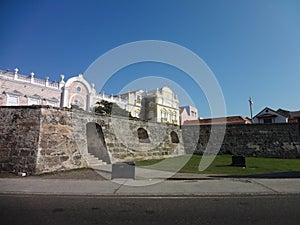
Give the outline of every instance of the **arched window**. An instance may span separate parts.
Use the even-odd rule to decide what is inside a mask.
[[[177,115],[175,111],[173,114],[173,121],[176,121],[177,119]]]
[[[174,143],[179,143],[179,139],[177,133],[174,131],[173,130],[170,134],[171,138],[171,142]]]
[[[145,128],[140,128],[137,130],[138,134],[139,142],[142,143],[150,143],[150,141],[147,130],[143,129]]]
[[[165,110],[162,110],[161,113],[161,118],[166,118],[166,114]]]
[[[161,122],[167,122],[167,114],[165,110],[166,109],[162,109],[161,112]]]
[[[172,112],[168,112],[168,121],[171,122],[172,122]]]

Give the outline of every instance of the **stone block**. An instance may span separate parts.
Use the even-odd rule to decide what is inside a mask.
[[[244,156],[232,156],[232,162],[231,166],[244,167],[246,167],[246,160]]]
[[[114,163],[112,166],[112,175],[111,179],[122,178],[135,179],[135,166],[134,162],[120,162],[118,163]]]
[[[65,156],[60,156],[60,162],[64,162],[68,160],[69,160],[69,156],[63,155]]]

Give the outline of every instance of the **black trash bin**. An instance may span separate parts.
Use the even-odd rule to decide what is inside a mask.
[[[120,178],[135,179],[135,163],[133,162],[119,162],[112,164],[112,174],[111,179]]]
[[[244,156],[234,156],[233,154],[232,158],[232,162],[231,166],[244,167],[246,167],[246,161]]]

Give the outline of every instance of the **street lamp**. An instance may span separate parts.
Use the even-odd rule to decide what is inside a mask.
[[[250,97],[248,101],[249,101],[250,111],[251,121],[253,118],[252,109],[253,101],[251,97]]]

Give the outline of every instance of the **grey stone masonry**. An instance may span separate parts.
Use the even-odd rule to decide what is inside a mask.
[[[122,161],[132,161],[146,159],[161,158],[184,154],[181,132],[178,126],[159,123],[151,123],[126,119],[122,118],[97,115],[78,110],[72,110],[65,108],[59,108],[48,106],[12,106],[14,107],[2,106],[0,110],[0,166],[1,171],[18,172],[25,172],[29,174],[38,174],[42,173],[80,168],[90,165],[88,161],[92,157],[94,161],[98,156],[99,162],[110,163]],[[149,142],[145,143],[139,139],[138,129],[143,128],[147,133]],[[95,134],[88,138],[91,134],[87,134],[88,124],[94,126]],[[171,137],[171,132],[178,138],[178,142],[174,143]],[[97,138],[102,140],[102,142],[94,142]]]
[[[256,157],[292,158],[300,158],[300,141],[299,130],[300,128],[299,123],[284,123],[280,124],[249,124],[227,125],[225,134],[219,154],[227,153],[235,155],[251,156]],[[209,139],[210,135],[211,126],[207,125],[202,125],[200,126],[188,126],[182,127],[185,140],[185,146],[188,146],[191,137],[197,133],[199,136],[197,145],[192,148],[186,147],[186,152],[191,153],[203,154]],[[214,125],[218,129],[219,125]]]
[[[35,173],[36,162],[38,153],[38,149],[39,141],[41,112],[39,107],[33,106],[29,108],[19,107],[1,107],[0,112],[0,167],[2,171],[16,172],[27,172],[31,174]]]
[[[126,118],[97,115],[83,111],[64,108],[57,108],[49,106],[2,106],[0,110],[0,170],[16,173],[23,172],[30,174],[38,174],[47,172],[67,170],[105,163],[125,162],[149,159],[157,159],[191,153],[201,154],[205,151],[211,132],[211,126],[186,126],[182,127],[160,123],[147,122]],[[300,150],[299,123],[291,124],[283,124],[227,125],[224,139],[221,146],[220,153],[228,153],[236,155],[263,157],[300,158]],[[211,139],[212,145],[221,140]],[[217,124],[214,132],[219,132]]]

